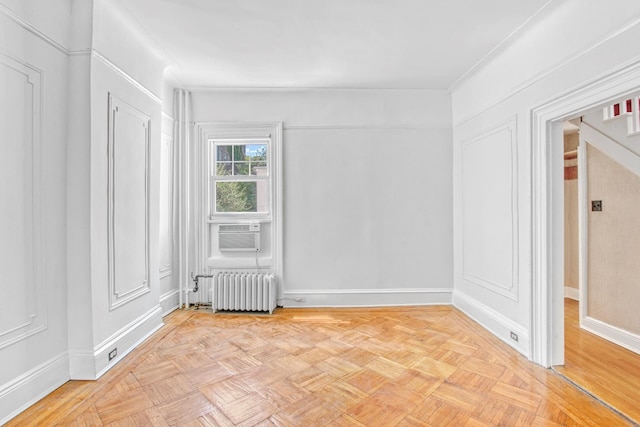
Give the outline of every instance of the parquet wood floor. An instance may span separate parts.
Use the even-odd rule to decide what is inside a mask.
[[[92,382],[71,381],[12,420],[7,426],[50,425],[81,426],[346,426],[625,426],[627,422],[553,372],[532,364],[453,307],[434,307],[339,309],[279,309],[271,316],[213,314],[202,311],[176,311],[165,318],[166,325],[99,380]]]
[[[569,299],[565,299],[565,366],[554,367],[557,371],[630,418],[640,423],[640,355],[634,353],[584,330],[579,328],[579,302]]]

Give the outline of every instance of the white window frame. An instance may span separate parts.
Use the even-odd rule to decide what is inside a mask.
[[[271,148],[272,142],[271,138],[266,138],[215,138],[207,140],[209,161],[207,168],[209,175],[209,185],[208,189],[209,207],[209,212],[208,216],[210,220],[221,219],[227,218],[232,221],[239,219],[271,219],[272,205],[272,175],[273,177],[271,156],[272,152]],[[220,145],[230,146],[245,145],[251,145],[254,144],[264,144],[267,148],[267,175],[216,175],[215,170],[217,163],[217,151],[216,147]],[[216,192],[217,190],[216,183],[221,182],[254,182],[258,182],[262,181],[266,183],[267,190],[266,195],[266,211],[262,212],[216,212]]]
[[[283,127],[282,123],[256,123],[196,122],[193,127],[194,145],[191,150],[192,164],[195,170],[188,173],[197,179],[193,194],[196,200],[190,205],[196,209],[198,220],[196,220],[194,234],[196,241],[195,271],[202,272],[212,268],[212,259],[207,258],[211,238],[211,224],[244,223],[258,222],[271,228],[271,256],[267,258],[260,258],[260,265],[277,275],[281,286],[283,286],[283,218],[283,199],[282,160],[283,156],[282,143]],[[214,154],[210,152],[212,145],[210,141],[239,141],[244,140],[254,141],[270,139],[268,147],[268,170],[270,182],[268,192],[269,213],[212,213],[215,194],[210,187],[214,181],[211,177],[209,168]],[[256,261],[250,258],[225,258],[228,263],[224,268],[250,268]]]

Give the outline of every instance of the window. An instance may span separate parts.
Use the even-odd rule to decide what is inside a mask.
[[[283,123],[252,122],[248,123],[203,122],[194,124],[193,132],[198,140],[192,155],[193,162],[186,171],[187,176],[197,177],[196,184],[190,194],[194,197],[192,206],[198,218],[194,231],[196,240],[195,271],[228,270],[243,270],[264,269],[273,272],[282,277],[283,242],[282,167],[283,156],[282,145]],[[255,244],[259,240],[259,250],[233,251],[220,251],[220,231],[223,226],[227,229],[239,230],[239,234],[251,234]]]
[[[209,141],[211,147],[210,152],[212,156],[209,169],[212,181],[211,189],[212,193],[210,199],[212,203],[211,210],[212,216],[230,214],[245,216],[249,214],[257,214],[268,215],[270,211],[270,165],[270,139],[231,139],[217,140],[213,139]]]

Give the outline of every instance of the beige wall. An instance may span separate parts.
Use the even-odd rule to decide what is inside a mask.
[[[569,180],[565,179],[564,184],[564,211],[565,219],[564,223],[565,245],[565,259],[564,286],[571,288],[578,289],[578,247],[578,179],[573,179]],[[579,135],[578,132],[564,135],[564,152],[576,150],[579,142]],[[565,160],[565,167],[573,166],[577,166],[577,159]]]
[[[588,316],[636,334],[640,333],[640,317],[637,312],[640,301],[640,285],[638,281],[640,277],[640,178],[589,144],[587,150],[588,201],[602,200],[602,212],[592,212],[589,208],[588,219],[588,240],[589,244],[588,257]]]

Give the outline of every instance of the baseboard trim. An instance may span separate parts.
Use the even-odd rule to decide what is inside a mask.
[[[454,306],[493,334],[498,338],[522,354],[529,358],[530,341],[528,329],[515,322],[488,306],[474,299],[468,295],[457,290],[453,292],[452,302]],[[515,333],[518,337],[518,341],[511,339],[511,332]]]
[[[161,306],[157,305],[153,308],[116,332],[94,348],[93,352],[73,350],[69,352],[70,356],[70,374],[72,380],[95,380],[99,378],[155,332],[163,326]],[[117,349],[117,356],[111,360],[108,359],[109,354],[114,348]]]
[[[96,364],[96,379],[100,377],[116,364],[151,335],[163,326],[161,307],[158,305],[132,322],[121,329],[106,340],[94,348]],[[108,359],[109,352],[115,348],[119,349],[116,357],[110,361]]]
[[[173,311],[179,308],[179,289],[174,289],[160,296],[159,302],[161,307],[162,313],[162,317],[166,316]]]
[[[3,425],[30,406],[56,389],[69,380],[69,360],[68,353],[65,352],[37,366],[7,383],[0,386],[0,425]]]
[[[570,287],[564,287],[564,294],[565,298],[568,298],[573,300],[578,301],[580,300],[579,289]]]
[[[439,305],[451,305],[452,289],[444,288],[425,289],[415,288],[407,288],[403,289],[355,289],[288,291],[283,292],[282,297],[277,304],[286,307],[371,307],[394,306]]]
[[[640,336],[612,325],[610,325],[597,319],[590,317],[586,317],[580,321],[580,327],[588,331],[637,354],[640,354]]]

